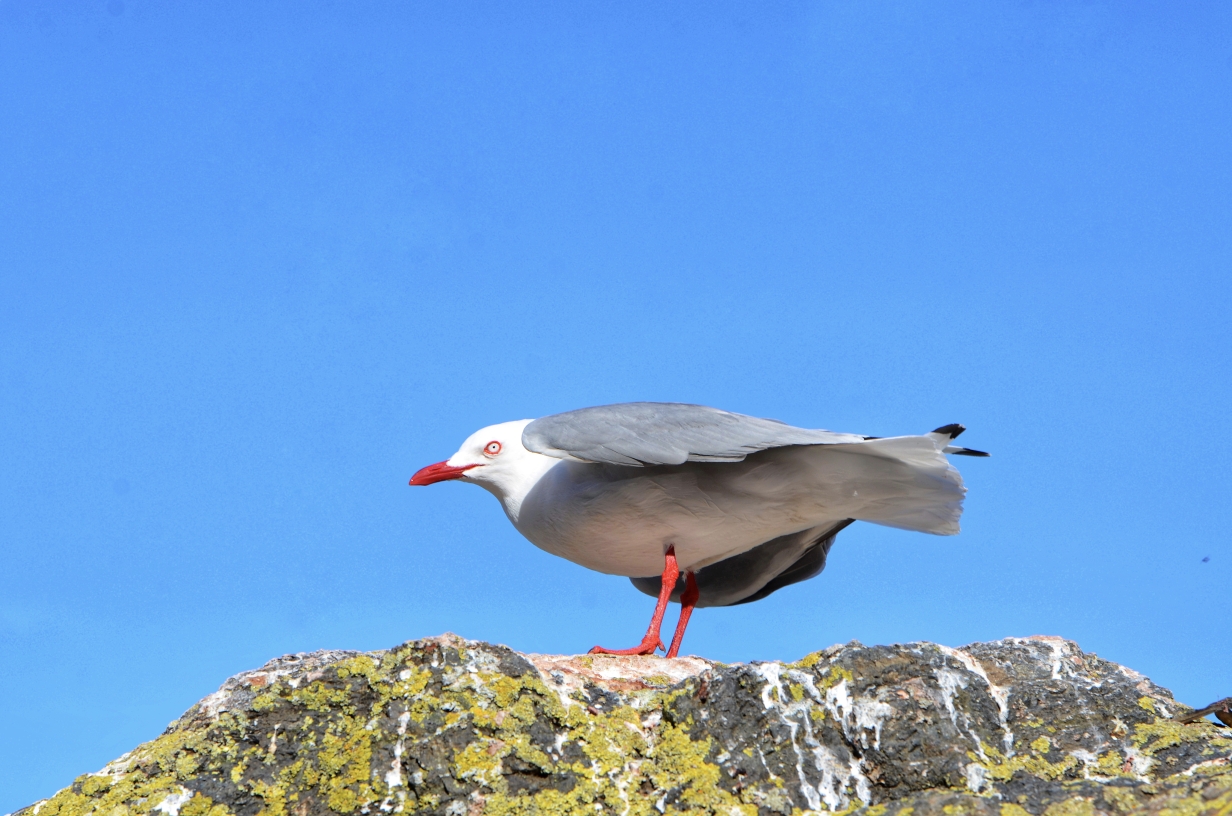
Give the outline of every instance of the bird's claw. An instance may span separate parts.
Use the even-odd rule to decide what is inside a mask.
[[[630,649],[617,650],[609,649],[600,646],[596,646],[589,650],[588,654],[629,655],[652,655],[658,650],[668,651],[660,638],[655,638],[653,641],[646,637],[639,645]]]

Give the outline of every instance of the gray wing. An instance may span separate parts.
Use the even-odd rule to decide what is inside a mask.
[[[774,447],[862,442],[863,436],[799,428],[774,420],[757,418],[698,405],[674,403],[636,402],[580,409],[534,420],[523,430],[522,443],[529,450],[557,458],[584,462],[633,466],[682,464],[687,461],[704,462],[739,462],[751,453]]]
[[[824,569],[828,553],[838,533],[855,520],[849,519],[835,523],[828,524],[773,539],[750,550],[698,570],[695,574],[699,592],[698,607],[731,606],[759,600],[784,587],[814,577]],[[634,577],[629,579],[638,590],[657,598],[661,585],[661,577]],[[687,581],[682,573],[673,592],[672,600],[678,602]]]

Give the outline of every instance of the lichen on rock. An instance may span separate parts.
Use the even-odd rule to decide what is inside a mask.
[[[330,651],[284,657],[230,679],[153,740],[14,816],[312,816],[316,814],[428,813],[443,816],[561,814],[797,814],[806,812],[1063,816],[1102,813],[1232,814],[1232,740],[1207,721],[1183,726],[1170,718],[1185,709],[1151,681],[1056,638],[1011,639],[954,649],[926,643],[866,647],[856,643],[832,647],[791,664],[722,665],[696,658],[522,655],[502,647],[446,635],[371,653]]]

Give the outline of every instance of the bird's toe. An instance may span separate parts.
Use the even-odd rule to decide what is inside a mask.
[[[649,639],[644,639],[639,645],[629,649],[610,649],[600,646],[593,647],[589,650],[588,654],[629,655],[653,655],[658,648],[667,651],[661,640],[656,638],[653,641]]]

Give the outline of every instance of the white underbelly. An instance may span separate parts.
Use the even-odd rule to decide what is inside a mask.
[[[698,516],[685,512],[662,512],[651,517],[636,514],[598,513],[578,513],[549,525],[519,524],[518,528],[531,542],[548,552],[600,572],[628,576],[660,575],[664,567],[664,556],[669,546],[673,547],[681,569],[697,569],[752,548],[772,538],[812,526],[808,524],[750,524],[737,519],[722,520],[704,515]],[[641,505],[630,503],[630,508],[640,509]]]
[[[692,463],[674,467],[634,468],[562,462],[548,471],[523,502],[514,525],[536,546],[593,570],[625,576],[660,575],[667,546],[673,546],[682,569],[697,569],[746,551],[773,538],[842,519],[857,518],[936,532],[949,531],[893,521],[903,508],[945,499],[953,511],[961,500],[963,489],[955,471],[951,480],[896,459],[842,451],[843,446],[774,449],[757,454],[739,463]],[[944,458],[937,454],[942,470],[946,469]]]

